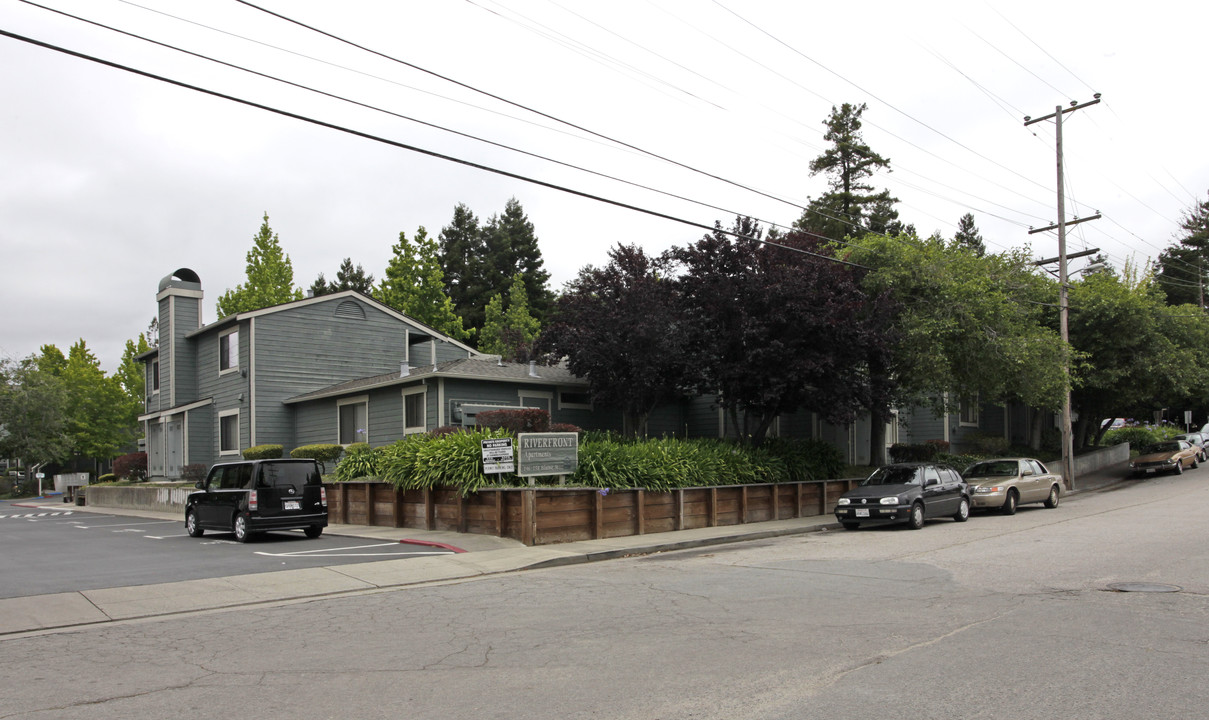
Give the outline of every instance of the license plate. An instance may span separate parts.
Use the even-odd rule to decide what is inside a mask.
[[[869,517],[871,512],[867,509],[855,509],[855,517]]]
[[[283,510],[301,510],[301,504],[299,500],[284,500]]]

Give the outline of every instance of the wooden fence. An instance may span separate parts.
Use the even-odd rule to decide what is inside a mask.
[[[450,489],[399,491],[387,483],[358,481],[327,484],[330,520],[339,523],[485,534],[516,539],[529,546],[822,515],[831,513],[835,499],[860,481],[853,479],[679,489],[672,491],[617,490],[603,491],[579,488],[512,488],[486,489],[464,496]]]

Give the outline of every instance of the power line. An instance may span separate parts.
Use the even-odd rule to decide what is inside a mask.
[[[871,270],[866,266],[798,248],[747,236],[723,229],[717,225],[713,226],[596,195],[564,186],[393,140],[285,110],[166,77],[0,29],[0,35],[119,70],[304,122],[447,161],[602,203],[713,232],[718,231],[730,236],[788,250],[831,262]]]

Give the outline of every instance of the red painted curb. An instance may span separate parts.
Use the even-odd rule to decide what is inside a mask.
[[[446,543],[431,541],[411,539],[400,539],[399,544],[411,544],[434,547],[437,547],[449,550],[455,553],[464,553],[468,551]]]

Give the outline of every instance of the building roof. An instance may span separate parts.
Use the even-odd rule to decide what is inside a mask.
[[[534,367],[535,375],[530,375],[530,366],[525,363],[506,363],[492,357],[479,357],[453,360],[439,363],[435,366],[425,365],[410,368],[408,375],[402,376],[399,371],[349,381],[286,399],[285,404],[293,404],[324,398],[335,397],[372,389],[413,384],[428,378],[450,378],[496,382],[588,387],[587,381],[574,375],[563,365]]]

